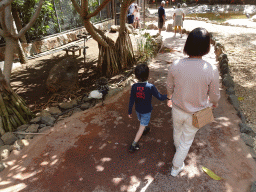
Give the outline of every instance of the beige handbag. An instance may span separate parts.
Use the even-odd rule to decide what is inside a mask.
[[[212,111],[212,108],[210,107],[208,107],[204,109],[197,112],[192,115],[192,123],[194,127],[199,128],[200,128],[212,122],[214,119]]]

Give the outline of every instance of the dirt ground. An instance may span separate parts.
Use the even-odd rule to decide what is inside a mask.
[[[256,165],[247,148],[241,139],[238,124],[240,120],[237,116],[233,106],[228,103],[225,92],[221,87],[221,98],[218,109],[214,110],[215,122],[198,131],[194,142],[185,161],[186,166],[179,176],[175,178],[170,176],[171,163],[174,153],[174,147],[172,137],[172,125],[171,108],[166,107],[166,103],[153,99],[153,110],[150,124],[152,131],[140,140],[141,149],[133,154],[128,153],[128,149],[137,131],[139,124],[133,108],[133,119],[127,117],[129,94],[129,87],[107,101],[105,106],[97,105],[92,109],[78,113],[58,123],[45,135],[35,137],[23,151],[14,151],[6,162],[8,166],[1,174],[0,187],[1,191],[64,191],[107,192],[131,191],[164,192],[175,191],[179,192],[188,191],[202,192],[207,191],[248,192],[252,182],[256,180]],[[173,33],[164,32],[164,46],[171,48],[174,52],[159,54],[150,64],[150,82],[154,83],[160,92],[166,93],[165,85],[168,67],[173,60],[183,56],[182,50],[187,36],[180,38],[173,38]],[[223,179],[219,181],[215,181],[202,171],[202,166],[209,168]],[[211,62],[215,60],[213,49],[205,59]],[[33,92],[33,81],[28,87]],[[39,98],[45,99],[40,94],[36,93]],[[32,71],[36,74],[36,68]]]

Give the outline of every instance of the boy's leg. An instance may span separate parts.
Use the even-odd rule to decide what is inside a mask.
[[[135,137],[134,141],[137,143],[140,139],[146,126],[140,125],[139,129]]]

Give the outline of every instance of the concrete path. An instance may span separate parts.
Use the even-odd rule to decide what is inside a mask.
[[[249,190],[252,181],[256,180],[256,165],[242,140],[241,142],[238,124],[241,120],[237,117],[236,112],[226,99],[225,91],[221,89],[221,99],[218,107],[214,112],[215,122],[199,130],[185,162],[185,168],[178,177],[174,178],[169,175],[171,164],[174,153],[173,149],[171,108],[166,107],[166,103],[153,99],[153,111],[150,125],[153,130],[140,141],[141,149],[133,154],[128,153],[128,149],[137,131],[139,124],[133,108],[133,118],[129,119],[127,113],[130,87],[107,101],[105,106],[98,105],[91,109],[74,115],[58,123],[47,135],[39,136],[33,139],[26,148],[19,152],[15,151],[5,163],[9,165],[1,174],[0,191],[58,191],[113,192],[127,191],[132,192],[145,191],[149,192],[190,191],[234,191],[245,192]],[[184,57],[182,52],[186,37],[180,38],[174,38],[172,33],[163,32],[164,46],[171,48],[173,52],[160,54],[150,63],[150,82],[155,84],[160,92],[165,93],[165,86],[168,67],[174,59]],[[224,179],[215,181],[202,171],[202,165],[208,168]],[[210,53],[204,59],[215,64],[215,57],[212,49]]]

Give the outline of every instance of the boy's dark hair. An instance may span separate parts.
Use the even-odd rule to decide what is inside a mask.
[[[135,69],[135,75],[138,80],[144,82],[142,81],[147,81],[149,76],[149,69],[146,63],[142,63],[142,64],[137,65]]]
[[[181,6],[181,4],[179,2],[177,5],[177,8],[180,8]]]
[[[210,50],[210,35],[206,29],[202,28],[196,28],[190,32],[186,41],[183,52],[188,55],[191,56],[202,56],[208,54]]]

